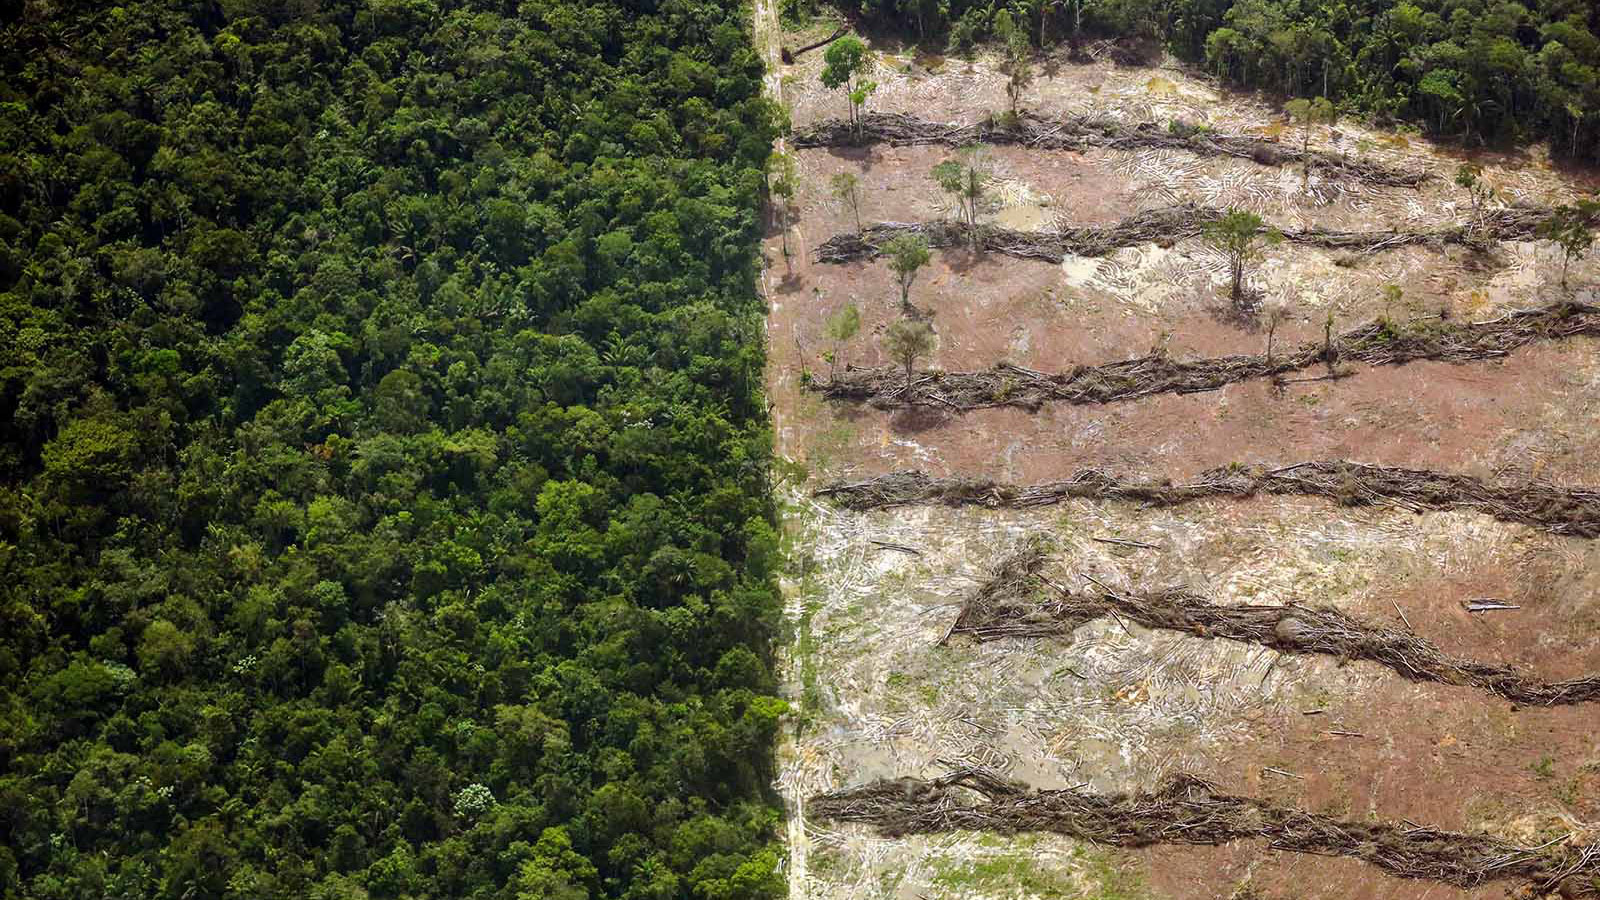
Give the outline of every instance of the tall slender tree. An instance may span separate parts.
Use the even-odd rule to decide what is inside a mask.
[[[883,248],[883,253],[889,258],[889,267],[895,274],[901,290],[901,304],[903,310],[910,310],[909,290],[919,270],[929,262],[931,256],[927,240],[920,235],[902,234],[889,241]]]
[[[824,67],[820,76],[822,83],[830,89],[844,89],[849,103],[849,122],[859,138],[861,127],[861,116],[867,99],[878,85],[868,78],[872,65],[872,57],[864,42],[853,34],[846,35],[828,46],[824,56]]]
[[[1275,229],[1266,227],[1259,216],[1246,210],[1230,209],[1225,215],[1207,224],[1202,233],[1206,242],[1225,256],[1228,262],[1231,282],[1230,299],[1236,310],[1243,311],[1245,306],[1243,285],[1247,266],[1261,257],[1266,246],[1274,245],[1282,240],[1282,235]]]

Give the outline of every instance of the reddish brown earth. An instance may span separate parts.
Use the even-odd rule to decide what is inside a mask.
[[[883,365],[875,334],[899,315],[898,288],[882,261],[828,267],[810,260],[815,244],[855,225],[825,188],[834,172],[854,171],[866,189],[864,220],[913,222],[945,214],[928,172],[947,149],[878,147],[865,150],[809,150],[798,153],[803,186],[790,239],[797,251],[786,266],[776,231],[768,241],[770,391],[780,454],[807,465],[812,483],[906,469],[1027,483],[1062,478],[1087,467],[1178,479],[1227,463],[1280,463],[1326,458],[1600,487],[1600,367],[1597,343],[1581,339],[1529,347],[1500,362],[1360,368],[1349,378],[1274,386],[1255,381],[1200,395],[1165,396],[1109,405],[984,410],[958,415],[929,408],[895,411],[826,403],[801,387],[802,370],[825,378],[823,320],[846,301],[862,310],[862,335],[842,349],[849,365]],[[1254,723],[1249,739],[1206,753],[1206,776],[1224,789],[1356,819],[1405,820],[1452,829],[1482,829],[1539,844],[1564,814],[1579,822],[1600,820],[1600,708],[1519,709],[1479,691],[1386,678],[1370,691],[1334,691]],[[1051,371],[1143,355],[1159,345],[1178,358],[1261,351],[1265,337],[1219,318],[1215,293],[1202,291],[1142,311],[1094,289],[1069,285],[1056,265],[938,251],[912,288],[912,303],[931,313],[941,341],[930,367],[949,371],[979,369],[1004,361]],[[1357,615],[1408,625],[1447,651],[1476,659],[1517,663],[1551,680],[1600,672],[1600,542],[1555,538],[1529,530],[1513,558],[1482,561],[1444,579],[1395,567],[1364,591]],[[1164,897],[1501,898],[1519,886],[1500,882],[1472,891],[1384,877],[1359,861],[1276,853],[1250,842],[1217,848],[1159,847],[1126,855],[1153,893]],[[1115,153],[991,151],[996,172],[1051,196],[1046,212],[1075,224],[1110,224],[1140,209],[1188,198],[1152,194]],[[1397,283],[1426,310],[1483,318],[1517,305],[1506,297],[1551,297],[1549,286],[1506,287],[1507,259],[1485,261],[1462,251],[1415,251]],[[888,84],[873,106],[943,120],[967,119],[999,106],[994,78],[952,62],[944,75],[916,74]],[[1373,228],[1400,215],[1431,222],[1454,214],[1448,185],[1411,192],[1386,190],[1321,206],[1294,207],[1296,222]],[[1083,110],[1105,91],[1164,74],[1069,66],[1034,89],[1044,111]],[[1571,189],[1534,160],[1497,158],[1495,175],[1530,198]],[[821,61],[804,57],[796,68],[795,121],[840,114],[838,99],[808,87]],[[1256,504],[1320,504],[1317,500],[1263,498],[1193,504],[1182,516],[1245,523]],[[1376,152],[1449,172],[1455,158],[1415,141],[1387,143]],[[1321,338],[1321,309],[1304,308],[1279,334],[1282,342]],[[1271,132],[1270,113],[1243,100],[1219,119]],[[1518,612],[1467,614],[1461,602],[1489,596],[1524,605]],[[1344,327],[1383,310],[1375,291],[1338,313]],[[1208,176],[1225,180],[1253,163],[1207,162]],[[1348,277],[1384,281],[1357,268]],[[1313,252],[1279,247],[1273,256]]]

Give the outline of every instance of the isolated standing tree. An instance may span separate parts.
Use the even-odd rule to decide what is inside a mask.
[[[1231,301],[1236,310],[1244,310],[1244,276],[1247,265],[1260,258],[1266,246],[1274,245],[1282,241],[1282,234],[1275,229],[1265,227],[1260,217],[1246,210],[1230,209],[1224,216],[1209,223],[1204,228],[1202,234],[1206,242],[1223,254],[1228,260],[1231,279]]]
[[[766,179],[772,207],[776,216],[782,240],[782,250],[787,264],[790,257],[790,251],[787,239],[787,227],[791,214],[791,205],[796,192],[796,167],[793,155],[779,151],[774,151],[769,158]]]
[[[1272,366],[1274,357],[1274,344],[1275,334],[1278,329],[1290,316],[1289,307],[1283,303],[1272,303],[1267,306],[1263,315],[1263,322],[1267,330],[1266,361],[1269,368]]]
[[[1482,211],[1495,192],[1493,188],[1483,177],[1482,167],[1472,163],[1463,163],[1457,169],[1454,182],[1468,192],[1471,215],[1469,222],[1470,227],[1476,227],[1480,224]]]
[[[1384,309],[1383,318],[1385,322],[1392,322],[1392,310],[1401,303],[1404,296],[1404,290],[1400,285],[1391,283],[1383,286],[1381,290],[1384,302]]]
[[[1319,124],[1327,124],[1331,125],[1337,121],[1337,111],[1333,104],[1325,97],[1318,97],[1314,99],[1296,99],[1285,104],[1285,109],[1293,120],[1302,126],[1303,133],[1302,152],[1304,177],[1308,182],[1311,166],[1311,160],[1309,152],[1309,141],[1313,126]]]
[[[892,323],[884,332],[881,341],[884,351],[905,368],[908,389],[911,384],[916,361],[931,354],[936,346],[936,336],[930,324],[920,319],[904,317]]]
[[[852,213],[858,232],[863,231],[860,214],[860,207],[862,196],[859,178],[852,172],[841,172],[836,174],[830,179],[831,191],[832,195],[843,203]]]
[[[1032,48],[1025,28],[1015,23],[1004,9],[996,15],[996,32],[1005,43],[1005,53],[1002,69],[1008,77],[1006,91],[1010,104],[1010,122],[1013,126],[1018,122],[1020,98],[1034,78],[1031,60]]]
[[[1587,253],[1594,241],[1594,236],[1589,226],[1589,222],[1600,216],[1600,202],[1583,200],[1574,205],[1564,205],[1556,207],[1548,218],[1537,227],[1537,236],[1555,244],[1562,252],[1561,287],[1567,289],[1570,264]]]
[[[831,89],[844,88],[849,102],[849,120],[859,139],[861,126],[861,112],[867,98],[876,88],[876,83],[866,78],[871,66],[871,56],[866,46],[856,35],[846,35],[828,46],[824,56],[825,64],[820,77],[824,85]]]
[[[952,195],[958,205],[958,210],[963,221],[967,226],[974,251],[979,248],[977,216],[988,178],[984,157],[978,148],[969,147],[961,149],[956,156],[935,166],[932,173],[934,179],[945,193]]]
[[[929,262],[931,256],[928,243],[923,236],[910,234],[901,234],[885,244],[882,252],[889,258],[889,267],[896,275],[901,291],[902,310],[909,309],[909,289],[916,277],[918,270]]]
[[[1335,312],[1330,308],[1326,314],[1324,325],[1325,331],[1325,339],[1323,355],[1331,378],[1336,372],[1337,355],[1332,340],[1332,333],[1335,322]]]
[[[847,303],[825,319],[825,334],[833,343],[833,348],[827,355],[830,371],[829,377],[832,382],[838,362],[843,358],[843,346],[859,332],[860,324],[859,309],[852,303]]]

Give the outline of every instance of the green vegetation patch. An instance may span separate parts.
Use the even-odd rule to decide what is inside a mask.
[[[6,3],[0,44],[0,898],[762,898],[782,895],[771,750],[780,714],[769,647],[779,621],[757,256],[761,178],[775,130],[744,8],[716,1],[432,0]]]
[[[1023,846],[1005,854],[972,860],[940,860],[934,863],[933,886],[941,890],[938,896],[954,898],[980,896],[1006,897],[1073,898],[1077,900],[1142,900],[1152,896],[1141,877],[1133,871],[1113,852],[1085,847],[1074,847],[1069,857],[1026,853],[1030,840],[1022,837]]]

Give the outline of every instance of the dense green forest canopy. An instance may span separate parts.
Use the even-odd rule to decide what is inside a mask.
[[[1023,24],[1037,45],[1091,35],[1158,38],[1180,57],[1207,68],[1235,84],[1296,96],[1326,96],[1355,111],[1385,119],[1407,118],[1435,133],[1474,143],[1548,139],[1557,152],[1600,162],[1600,5],[1590,0],[1126,0],[847,0],[844,6],[871,21],[896,25],[924,38],[947,38],[960,50],[994,34],[1001,16]],[[790,11],[803,15],[816,10],[816,0],[787,0]]]
[[[762,898],[781,894],[769,765],[780,703],[767,657],[777,620],[760,305],[755,283],[759,193],[775,120],[742,8],[716,0],[135,0],[4,0],[0,18],[0,898],[14,898]]]

